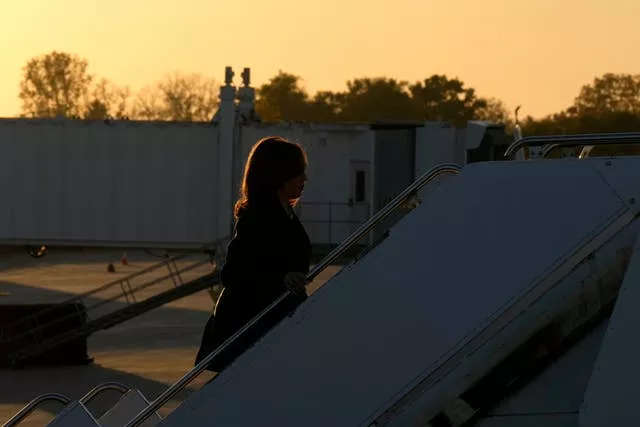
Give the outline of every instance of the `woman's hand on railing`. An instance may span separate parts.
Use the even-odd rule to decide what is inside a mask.
[[[306,274],[301,272],[290,272],[285,276],[284,283],[286,288],[292,293],[296,295],[303,295],[306,291],[305,287],[306,279]]]

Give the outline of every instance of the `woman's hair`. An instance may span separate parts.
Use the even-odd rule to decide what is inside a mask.
[[[259,140],[253,147],[246,162],[240,190],[240,197],[235,205],[234,214],[236,218],[241,214],[243,210],[252,205],[271,202],[277,199],[277,192],[287,181],[304,173],[307,165],[307,159],[306,154],[302,147],[281,137],[271,136]]]

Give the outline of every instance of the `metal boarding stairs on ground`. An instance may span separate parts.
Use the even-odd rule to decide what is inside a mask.
[[[0,331],[0,349],[5,348],[7,361],[12,365],[19,366],[20,362],[74,340],[116,325],[170,302],[214,286],[219,283],[217,271],[218,263],[212,256],[192,262],[188,262],[189,255],[184,254],[171,257],[144,269],[106,284],[86,293],[66,299],[60,304],[76,304],[77,311],[68,314],[43,321],[45,316],[54,314],[60,305],[53,306],[17,320],[3,327]],[[55,326],[60,326],[66,322],[75,321],[76,326],[81,319],[79,325],[50,336],[45,336],[48,330]],[[184,275],[192,275],[207,264],[212,264],[212,272],[190,280],[185,280]],[[142,299],[141,291],[152,294]],[[165,267],[169,273],[160,273]],[[82,311],[80,303],[84,303],[85,310]],[[137,284],[131,283],[137,280],[142,282]],[[179,264],[187,262],[186,266]]]
[[[307,283],[310,282],[347,251],[356,244],[367,238],[369,234],[380,223],[401,208],[406,208],[407,212],[412,210],[420,201],[417,193],[426,185],[442,175],[449,174],[456,174],[460,172],[462,166],[451,163],[445,163],[434,167],[421,176],[410,185],[348,237],[317,264],[312,269],[307,276]],[[285,293],[251,320],[242,328],[176,382],[140,411],[126,426],[140,426],[159,409],[191,383],[198,375],[204,371],[209,362],[234,341],[248,330],[289,294]],[[37,397],[20,411],[25,412],[20,419],[26,417],[30,411],[34,409],[33,402],[46,395]],[[17,423],[11,424],[6,424],[2,427],[14,427]]]

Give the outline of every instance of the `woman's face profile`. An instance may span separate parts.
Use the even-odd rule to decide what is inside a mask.
[[[297,199],[301,196],[304,189],[304,186],[307,179],[306,172],[303,173],[285,182],[281,190],[281,194],[289,200]]]

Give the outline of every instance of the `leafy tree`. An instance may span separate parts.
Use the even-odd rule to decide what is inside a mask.
[[[419,107],[423,120],[442,121],[448,121],[457,126],[464,126],[467,122],[477,116],[477,112],[487,108],[487,101],[476,95],[475,89],[466,87],[462,81],[456,78],[450,79],[444,75],[433,75],[422,82],[418,82],[410,87],[412,97]]]
[[[610,133],[640,130],[640,75],[606,73],[600,77],[596,77],[593,82],[582,87],[572,106],[561,112],[549,115],[541,119],[536,120],[530,117],[523,122],[523,131],[525,135],[571,134],[588,133]],[[634,155],[640,155],[640,146],[619,144],[597,147],[591,152],[589,156]]]
[[[312,118],[309,115],[309,96],[305,90],[301,87],[301,77],[292,74],[279,71],[277,75],[273,77],[266,83],[259,87],[257,91],[257,97],[255,105],[256,111],[263,121],[268,122],[290,121],[294,122],[307,121]]]
[[[600,77],[596,77],[593,82],[582,87],[572,106],[563,111],[549,115],[538,120],[528,117],[523,123],[523,134],[528,135],[540,135],[636,131],[640,130],[640,75],[606,73]]]
[[[281,71],[259,88],[256,109],[261,118],[267,122],[289,121],[330,123],[337,122],[418,121],[434,120],[449,121],[459,126],[464,126],[469,119],[480,119],[511,124],[508,113],[503,103],[498,100],[479,98],[473,88],[465,87],[464,83],[458,79],[450,79],[443,75],[435,75],[423,81],[410,85],[405,81],[385,77],[359,78],[347,81],[347,90],[338,92],[320,91],[311,98],[302,86],[300,76]]]
[[[330,91],[318,91],[308,103],[307,107],[308,113],[308,121],[316,123],[333,123],[339,121],[338,117],[341,110],[340,95]]]
[[[333,95],[337,103],[337,116],[342,121],[366,122],[387,121],[413,121],[418,119],[419,113],[410,95],[407,82],[381,77],[375,78],[359,78],[347,82],[347,91]]]
[[[523,136],[532,135],[552,135],[572,133],[575,126],[575,121],[570,118],[566,113],[558,113],[538,119],[536,119],[530,116],[525,117],[521,122],[521,125]]]
[[[573,106],[568,109],[569,113],[574,115],[589,114],[601,114],[611,112],[625,112],[635,114],[640,114],[640,75],[606,73],[600,77],[596,77],[592,83],[583,86],[579,94],[575,99]]]
[[[23,77],[20,84],[19,96],[22,101],[22,115],[29,117],[51,117],[62,116],[67,117],[80,116],[84,113],[86,100],[93,77],[87,72],[88,65],[87,61],[77,56],[62,52],[54,51],[53,52],[30,59],[23,69]]]

